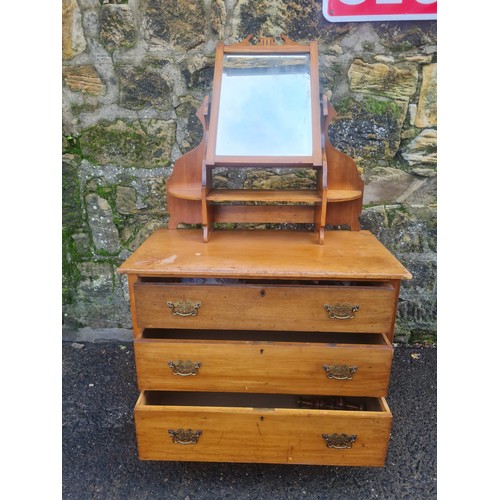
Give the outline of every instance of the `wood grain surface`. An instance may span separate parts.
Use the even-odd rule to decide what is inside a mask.
[[[251,462],[364,466],[384,466],[392,419],[392,415],[383,398],[377,399],[377,407],[372,411],[318,410],[293,408],[294,397],[290,397],[290,407],[272,407],[272,401],[263,400],[265,407],[233,406],[226,403],[222,406],[210,406],[208,402],[196,407],[196,394],[188,396],[191,405],[149,404],[143,391],[134,410],[140,459],[148,460],[169,460],[182,461],[187,460],[221,462]],[[202,430],[198,443],[184,445],[173,442],[167,431],[179,429]],[[356,439],[350,449],[327,448],[323,435],[333,433],[355,435]]]
[[[336,344],[334,334],[329,335],[331,342],[319,342],[314,334],[306,331],[294,336],[283,334],[281,341],[259,340],[263,336],[255,335],[257,339],[252,341],[252,332],[246,332],[246,340],[213,340],[217,335],[212,332],[197,335],[199,339],[183,339],[181,334],[169,339],[168,330],[164,332],[164,338],[136,340],[134,347],[139,388],[153,390],[236,392],[337,395],[352,396],[385,396],[387,392],[393,349],[385,336],[373,336],[378,343],[366,344]],[[351,379],[328,379],[323,364],[355,366],[356,370]],[[195,375],[183,376],[174,374],[168,361],[188,360],[202,364]],[[240,332],[227,332],[228,339],[242,337]],[[267,338],[273,337],[268,333]]]
[[[395,257],[368,231],[326,231],[324,245],[317,245],[317,234],[299,231],[213,231],[210,243],[203,243],[201,230],[180,230],[158,229],[118,269],[118,273],[132,273],[145,276],[155,276],[255,277],[338,279],[347,280],[374,279],[410,279],[411,275]]]

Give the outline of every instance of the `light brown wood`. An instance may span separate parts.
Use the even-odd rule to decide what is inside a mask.
[[[218,202],[236,201],[249,202],[281,202],[304,203],[313,203],[321,201],[321,197],[316,191],[310,190],[273,190],[269,189],[263,190],[245,189],[241,190],[215,189],[210,192],[207,196],[207,201]]]
[[[384,466],[392,417],[384,398],[376,398],[387,393],[392,355],[392,342],[400,280],[411,278],[407,270],[367,231],[336,231],[325,234],[325,245],[310,245],[314,235],[308,232],[254,231],[212,232],[210,245],[201,243],[197,231],[161,229],[155,232],[118,270],[129,274],[132,319],[136,336],[134,344],[139,389],[151,391],[141,393],[135,412],[139,458],[146,460],[178,460],[374,466]],[[335,395],[351,397],[366,395],[367,411],[311,410],[297,407],[297,396],[310,394],[326,398]],[[328,449],[322,435],[332,433],[357,435],[351,449]],[[172,441],[168,430],[189,429],[202,431],[197,444],[179,444]],[[355,369],[350,380],[329,379],[323,365],[344,365]],[[168,363],[182,361],[196,363],[196,375],[175,375]],[[325,304],[350,304],[342,319],[329,319]],[[167,305],[191,301],[191,307]],[[189,316],[172,315],[173,310]],[[203,278],[204,283],[189,278]]]
[[[128,282],[129,296],[131,315],[134,338],[140,337],[142,330],[138,325],[136,315],[136,307],[135,302],[134,287],[135,283],[138,279],[138,275],[130,273],[127,277]]]
[[[364,183],[361,179],[354,160],[348,156],[334,148],[329,139],[328,132],[328,128],[331,123],[336,117],[336,111],[324,97],[323,103],[324,113],[323,127],[324,147],[328,165],[332,167],[328,169],[328,178],[327,182],[329,193],[331,203],[327,204],[326,224],[333,225],[342,225],[347,224],[351,229],[356,231],[360,229],[359,218],[362,208],[362,200],[364,189]],[[360,196],[350,197],[344,200],[335,199],[336,191],[356,191]]]
[[[313,202],[320,201],[322,198],[313,191],[308,192],[304,190],[297,191],[285,190],[266,190],[257,192],[257,190],[213,190],[207,197],[209,201],[268,201]],[[169,189],[167,193],[175,197],[190,200],[201,200],[201,189],[189,185],[187,186],[177,186]],[[328,202],[341,202],[354,200],[362,197],[362,192],[358,190],[328,190]],[[305,193],[305,199],[303,199]]]
[[[214,218],[219,223],[309,223],[313,220],[315,207],[312,205],[299,205],[294,207],[292,212],[288,206],[284,205],[257,205],[253,206],[245,205],[213,205]]]
[[[382,287],[344,286],[304,286],[231,284],[226,286],[210,285],[190,285],[135,282],[134,289],[137,323],[140,328],[228,329],[233,328],[244,330],[253,329],[301,331],[306,330],[317,331],[390,333],[393,316],[394,290],[392,286]],[[359,307],[351,319],[330,319],[323,305],[348,304]],[[167,302],[186,301],[201,303],[201,307],[196,311],[196,315],[185,317],[173,314]]]
[[[188,460],[222,462],[247,462],[371,466],[384,466],[392,420],[392,416],[383,398],[374,400],[374,411],[305,410],[294,407],[295,398],[282,395],[261,400],[256,399],[256,404],[266,404],[263,408],[256,406],[227,406],[228,397],[224,399],[225,406],[210,406],[210,399],[217,401],[217,395],[204,398],[203,406],[195,406],[200,395],[193,393],[172,398],[174,403],[188,401],[187,405],[181,404],[169,404],[169,392],[165,398],[164,404],[149,404],[142,392],[134,411],[135,416],[139,454],[142,460]],[[169,429],[189,429],[202,431],[197,443],[184,445],[173,442],[168,433]],[[350,449],[327,448],[323,435],[333,433],[355,435],[356,439]],[[273,407],[273,400],[279,400],[279,407]]]
[[[384,335],[374,339],[382,343],[335,343],[335,335],[322,335],[319,342],[315,340],[318,336],[310,332],[304,332],[298,335],[283,332],[273,337],[282,340],[252,340],[253,336],[262,339],[256,332],[226,332],[229,339],[214,340],[218,333],[211,331],[196,335],[197,339],[184,339],[181,333],[169,338],[169,331],[165,330],[161,336],[166,338],[141,338],[136,341],[135,347],[138,383],[140,389],[195,391],[215,391],[246,392],[359,396],[386,396],[392,359],[392,346]],[[203,363],[196,375],[184,376],[175,375],[167,362],[179,360]],[[357,367],[350,380],[328,379],[323,364]],[[273,338],[269,332],[264,338]]]
[[[321,115],[320,104],[319,73],[319,64],[318,45],[317,41],[311,41],[310,46],[311,94],[312,123],[313,131],[312,130],[313,144],[313,165],[320,166],[324,165],[323,158],[324,152],[322,148],[321,128],[320,115]]]
[[[201,200],[201,187],[197,187],[192,185],[180,185],[176,186],[167,188],[167,196],[183,199],[190,200]]]
[[[170,215],[168,225],[169,228],[176,229],[179,223],[198,224],[202,223],[202,207],[198,198],[192,197],[192,192],[199,191],[201,195],[202,167],[206,149],[206,135],[208,127],[209,101],[207,95],[196,113],[196,115],[202,124],[203,130],[202,140],[197,147],[180,157],[174,164],[173,172],[166,182],[167,204],[167,210]],[[187,189],[191,193],[189,196],[185,196]],[[180,192],[181,196],[176,196]]]
[[[411,275],[387,249],[369,231],[328,231],[325,236],[325,246],[315,245],[315,235],[304,231],[214,231],[209,245],[203,244],[197,230],[177,230],[159,229],[120,266],[118,273],[133,273],[145,276],[163,276],[200,277],[275,278],[284,279],[290,278],[358,280],[373,280],[410,279]]]
[[[333,189],[329,189],[327,194],[328,202],[332,202],[337,203],[355,200],[361,198],[363,193],[359,190],[347,190]]]

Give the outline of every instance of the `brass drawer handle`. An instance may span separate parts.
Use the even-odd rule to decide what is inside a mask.
[[[176,300],[174,301],[168,301],[167,306],[172,309],[172,315],[176,316],[174,315],[185,317],[192,316],[196,316],[198,309],[202,306],[201,302],[186,301],[180,300]]]
[[[344,433],[340,434],[335,433],[331,434],[323,434],[322,436],[325,441],[328,448],[343,449],[351,449],[354,442],[356,441],[357,437],[356,435],[348,435]]]
[[[357,366],[339,365],[330,365],[324,364],[323,367],[326,373],[327,378],[331,379],[342,380],[351,380],[356,372],[358,368]]]
[[[342,320],[353,319],[355,318],[355,314],[359,309],[359,305],[351,305],[346,303],[342,304],[341,303],[337,303],[332,305],[324,304],[323,307],[328,313],[328,317],[331,319],[337,319]]]
[[[174,375],[185,376],[194,376],[198,374],[198,369],[202,366],[202,362],[194,362],[190,360],[182,361],[184,360],[180,360],[175,362],[173,361],[168,361],[167,365],[171,368]]]
[[[194,431],[190,429],[176,429],[178,430],[169,429],[168,433],[172,439],[173,443],[182,445],[197,444],[198,441],[203,431],[199,430]]]

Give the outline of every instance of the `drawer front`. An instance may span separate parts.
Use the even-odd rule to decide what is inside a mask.
[[[137,324],[139,328],[238,329],[244,330],[255,329],[303,331],[363,332],[386,333],[391,331],[397,292],[389,285],[384,287],[336,286],[259,286],[252,285],[214,286],[169,285],[137,282],[134,287]]]
[[[384,466],[392,420],[392,416],[384,399],[379,399],[380,411],[311,410],[284,408],[261,408],[206,406],[149,406],[144,404],[143,392],[135,408],[135,418],[139,457],[144,460],[163,460],[186,461],[281,463],[362,466]]]
[[[156,340],[144,339],[136,340],[134,345],[139,389],[155,390],[210,391],[322,394],[361,396],[383,396],[387,394],[393,350],[383,335],[384,345],[338,345],[326,343],[242,341],[192,340],[181,341],[160,339]]]

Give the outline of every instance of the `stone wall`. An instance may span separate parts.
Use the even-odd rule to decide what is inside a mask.
[[[165,201],[165,181],[171,173],[173,161],[199,143],[201,127],[194,113],[205,95],[211,92],[215,45],[219,39],[232,44],[249,34],[275,36],[284,33],[296,41],[319,40],[321,86],[339,114],[329,131],[332,144],[355,159],[366,185],[361,227],[371,230],[411,271],[415,279],[402,285],[396,337],[401,341],[434,341],[436,333],[436,159],[437,139],[436,97],[436,21],[332,24],[323,19],[320,0],[115,0],[63,0],[63,303],[65,337],[83,338],[91,336],[127,337],[131,326],[126,282],[115,270],[155,229],[166,225],[169,216]],[[221,171],[216,179],[222,186],[238,182],[246,186],[293,186],[311,182],[301,174],[250,171],[237,181]]]

